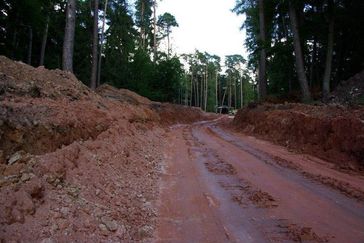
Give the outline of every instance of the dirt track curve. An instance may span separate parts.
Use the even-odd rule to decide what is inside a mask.
[[[165,155],[164,171],[161,183],[161,198],[159,204],[159,217],[155,242],[328,242],[364,242],[364,176],[344,173],[333,169],[331,164],[310,156],[294,154],[281,147],[224,129],[219,126],[219,120],[196,123],[192,125],[179,125],[172,127],[167,138],[169,146]]]

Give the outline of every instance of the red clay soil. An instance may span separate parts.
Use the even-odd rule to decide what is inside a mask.
[[[166,103],[155,103],[150,107],[158,113],[161,119],[160,122],[164,125],[170,125],[179,123],[180,124],[190,124],[197,121],[202,120],[209,120],[213,119],[217,117],[217,115],[212,113],[205,113],[199,108]]]
[[[102,86],[96,93],[87,88],[71,74],[58,70],[47,70],[42,67],[34,68],[19,62],[14,62],[0,55],[0,241],[48,242],[85,241],[125,241],[130,242],[150,239],[154,233],[156,214],[154,204],[159,194],[158,182],[160,175],[160,166],[165,130],[160,124],[161,116],[153,107],[152,102],[129,91],[115,89],[110,86]],[[190,110],[188,115],[201,119],[200,113],[196,115],[194,110]],[[175,121],[165,121],[170,124]]]
[[[277,105],[266,104],[251,108],[247,108],[239,110],[233,121],[233,126],[244,133],[257,136],[287,147],[292,150],[313,155],[336,164],[339,169],[346,169],[363,171],[364,163],[364,107],[350,108],[337,105],[318,106],[298,104],[291,104]]]
[[[220,124],[226,118],[210,121],[172,127],[166,137],[167,144],[163,169],[157,224],[156,242],[260,242],[364,242],[364,176],[351,174],[333,169],[333,164],[308,155],[301,155],[290,152],[283,147],[226,129]]]

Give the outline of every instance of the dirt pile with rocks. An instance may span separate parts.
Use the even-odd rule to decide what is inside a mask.
[[[160,121],[162,125],[170,125],[178,123],[190,124],[191,123],[202,120],[209,120],[219,117],[213,113],[207,113],[203,112],[200,108],[166,103],[156,103],[156,102],[151,105],[151,108],[161,117]]]
[[[345,104],[353,105],[354,104],[359,104],[364,105],[364,70],[345,81],[341,82],[334,92],[331,93],[331,102]]]
[[[254,135],[274,142],[287,147],[292,150],[313,155],[336,164],[338,169],[349,170],[363,171],[364,165],[364,107],[349,108],[337,105],[319,106],[296,104],[283,104],[279,105],[265,104],[239,110],[233,121],[234,127],[248,134]]]
[[[130,91],[114,89],[110,86],[102,86],[94,93],[71,74],[58,70],[47,70],[41,67],[34,68],[19,62],[14,62],[0,55],[0,241],[42,241],[46,242],[69,241],[125,241],[129,242],[149,240],[153,235],[156,217],[155,202],[158,196],[158,183],[161,171],[162,152],[164,147],[165,127],[161,126],[161,119],[165,119],[153,107],[153,102]],[[189,121],[204,117],[200,113],[196,116],[193,109],[185,114],[195,117]],[[174,120],[162,123],[174,123]]]

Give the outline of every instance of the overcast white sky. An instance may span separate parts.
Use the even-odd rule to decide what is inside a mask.
[[[246,50],[244,46],[245,32],[239,30],[245,17],[236,15],[230,11],[234,6],[236,0],[164,0],[158,2],[157,16],[165,12],[169,12],[175,16],[180,27],[174,28],[172,34],[172,49],[179,54],[186,53],[192,53],[196,49],[224,57],[225,55],[240,54],[247,58]]]

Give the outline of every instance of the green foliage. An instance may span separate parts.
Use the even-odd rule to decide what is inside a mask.
[[[306,73],[311,90],[321,89],[326,60],[329,21],[330,14],[334,13],[335,26],[334,31],[334,47],[331,78],[332,88],[336,87],[339,82],[346,79],[362,70],[363,66],[363,48],[358,46],[364,44],[364,30],[361,26],[364,20],[363,10],[364,2],[359,0],[334,0],[333,9],[329,9],[328,1],[295,0],[294,3],[298,13],[299,29],[303,50]],[[249,52],[248,66],[253,72],[257,71],[260,48],[265,48],[267,53],[267,67],[268,89],[270,95],[286,96],[299,90],[293,54],[293,42],[287,0],[280,0],[264,1],[265,16],[267,33],[267,43],[259,43],[259,9],[257,0],[237,0],[233,11],[238,14],[246,14],[246,19],[242,27],[246,29],[247,35],[245,44]]]
[[[171,32],[171,28],[173,27],[177,27],[179,26],[174,16],[171,14],[167,12],[158,17],[158,21],[157,24],[158,26],[161,30],[161,38],[167,37]]]
[[[152,10],[153,4],[153,0],[136,0],[135,3],[135,24],[136,26],[140,31],[139,45],[144,49],[147,51],[148,47],[152,47],[153,41],[153,37],[152,16],[153,12]],[[145,41],[145,43],[142,42]]]

